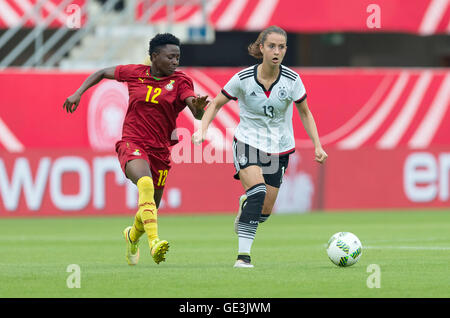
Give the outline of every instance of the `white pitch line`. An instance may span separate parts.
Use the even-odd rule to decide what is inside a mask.
[[[423,246],[363,246],[363,252],[365,248],[366,249],[403,249],[408,250],[406,249],[415,250],[450,250],[450,247],[444,247],[446,246],[441,247],[437,246],[431,246],[427,247]]]

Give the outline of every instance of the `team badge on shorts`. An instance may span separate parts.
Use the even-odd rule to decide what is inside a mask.
[[[166,90],[167,90],[171,91],[173,88],[173,82],[174,84],[175,80],[170,80],[170,82],[165,86]]]
[[[246,154],[241,154],[239,157],[239,161],[240,165],[244,166],[245,165],[247,164],[248,160],[246,156],[244,155]]]
[[[287,98],[287,92],[285,88],[282,88],[278,90],[278,98],[282,100],[283,100]]]
[[[141,156],[140,150],[138,149],[136,149],[132,154],[136,156]]]

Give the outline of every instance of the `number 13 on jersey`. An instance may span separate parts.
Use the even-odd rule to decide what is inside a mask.
[[[263,106],[264,111],[264,115],[269,117],[272,118],[274,117],[274,107],[272,106]]]

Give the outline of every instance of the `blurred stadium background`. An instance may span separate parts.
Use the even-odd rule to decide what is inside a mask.
[[[114,144],[121,134],[121,125],[127,106],[127,88],[121,83],[105,80],[85,93],[76,113],[69,115],[62,110],[63,101],[75,91],[89,74],[103,67],[131,63],[141,63],[146,59],[149,39],[159,32],[172,32],[182,40],[181,69],[193,78],[196,92],[214,97],[238,69],[257,63],[246,52],[247,46],[264,27],[276,24],[288,32],[288,51],[284,63],[300,73],[308,93],[308,102],[316,120],[323,145],[330,157],[322,167],[313,162],[313,150],[297,113],[293,114],[297,150],[292,157],[275,207],[276,213],[300,213],[312,211],[335,211],[436,208],[440,210],[449,208],[450,140],[450,0],[304,0],[102,0],[0,0],[0,217],[64,215],[131,215],[135,213],[137,198],[136,189],[123,177],[114,150]],[[180,163],[175,162],[168,178],[160,213],[235,213],[242,186],[232,178],[234,168],[230,160],[231,136],[227,131],[235,127],[239,120],[237,103],[231,102],[222,109],[214,123],[216,136],[200,148],[191,146],[190,135],[199,124],[187,110],[181,113],[178,121],[182,142],[173,150]]]

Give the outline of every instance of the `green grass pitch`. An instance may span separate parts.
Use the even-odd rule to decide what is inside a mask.
[[[253,269],[233,269],[237,248],[237,238],[233,229],[234,214],[178,216],[159,214],[159,236],[171,242],[166,261],[158,265],[152,262],[145,236],[141,241],[141,258],[138,266],[128,266],[125,259],[125,245],[121,231],[132,222],[134,216],[65,218],[6,219],[0,220],[0,298],[51,298],[55,297],[72,298],[113,298],[117,297],[154,298],[331,298],[339,297],[350,298],[361,297],[375,298],[450,297],[450,211],[382,211],[378,212],[322,213],[272,215],[266,223],[260,225],[252,251]],[[363,245],[363,253],[358,263],[348,268],[337,267],[327,258],[325,246],[330,236],[338,231],[351,231],[359,237]],[[67,280],[71,273],[66,271],[69,264],[77,264],[80,269],[80,288],[68,288]],[[372,272],[367,271],[369,264],[378,264],[380,271],[379,288],[368,288],[367,281]]]

